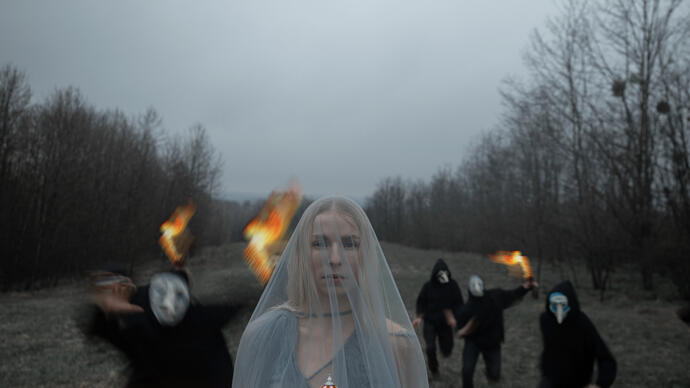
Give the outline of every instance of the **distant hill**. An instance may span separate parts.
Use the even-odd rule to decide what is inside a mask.
[[[218,195],[218,199],[237,202],[242,203],[246,201],[252,202],[258,200],[267,200],[269,193],[261,193],[239,192],[225,192]]]
[[[233,192],[225,192],[219,194],[217,198],[223,200],[232,201],[242,203],[245,201],[266,200],[270,193]],[[364,206],[366,200],[364,197],[354,196],[345,196],[351,199],[358,203],[360,206]],[[318,199],[324,195],[318,194],[306,194],[306,197],[312,199]]]

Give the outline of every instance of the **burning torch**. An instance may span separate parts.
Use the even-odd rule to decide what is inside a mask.
[[[497,251],[496,253],[489,255],[490,259],[494,262],[508,266],[509,276],[518,277],[522,278],[532,286],[536,287],[530,264],[528,257],[522,255],[520,251]]]
[[[244,251],[244,257],[249,267],[263,285],[267,283],[271,276],[277,260],[284,247],[283,237],[301,201],[302,196],[301,187],[294,181],[290,188],[286,192],[276,191],[272,192],[257,217],[249,222],[244,230],[244,237],[249,241]]]
[[[187,227],[188,223],[195,212],[196,206],[194,202],[190,200],[187,205],[177,207],[171,217],[161,225],[160,230],[162,234],[159,240],[159,243],[172,264],[179,267],[183,265],[185,257],[194,239]]]

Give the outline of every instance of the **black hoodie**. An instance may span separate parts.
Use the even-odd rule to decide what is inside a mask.
[[[596,384],[603,388],[609,387],[615,379],[617,367],[616,361],[603,341],[594,326],[585,313],[581,311],[575,290],[568,280],[555,286],[546,296],[546,311],[540,315],[540,325],[544,347],[541,357],[541,364],[542,376],[548,379],[554,388],[582,387],[591,383],[595,358],[598,366],[598,376]],[[569,310],[562,323],[558,324],[555,315],[549,310],[549,296],[555,292],[559,292],[565,295],[568,299]]]
[[[504,325],[503,310],[511,306],[529,291],[523,287],[519,286],[513,290],[493,289],[485,290],[483,296],[477,297],[470,292],[467,304],[463,308],[457,318],[457,328],[460,329],[468,323],[470,319],[475,318],[475,328],[465,338],[472,341],[478,346],[484,349],[490,349],[499,346],[504,340]]]
[[[167,327],[159,324],[152,312],[149,301],[149,285],[139,288],[130,302],[145,309],[143,313],[123,314],[107,318],[99,309],[95,310],[87,334],[99,336],[107,340],[124,352],[130,362],[130,375],[126,387],[230,387],[232,380],[232,360],[222,333],[221,329],[238,310],[238,306],[210,305],[203,305],[192,299],[183,320],[174,327]]]
[[[438,259],[432,270],[431,279],[424,284],[417,299],[416,312],[418,316],[423,316],[424,320],[440,324],[445,323],[444,309],[449,309],[455,313],[460,310],[464,303],[461,291],[456,281],[452,277],[449,269],[443,259]],[[438,281],[437,276],[442,269],[448,272],[449,281],[443,284]]]

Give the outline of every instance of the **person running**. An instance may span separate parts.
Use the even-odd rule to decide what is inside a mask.
[[[504,327],[503,310],[514,305],[518,301],[530,290],[536,286],[533,279],[526,280],[522,285],[512,290],[494,289],[485,290],[483,280],[477,275],[472,275],[469,280],[469,298],[460,313],[458,318],[459,336],[466,338],[463,353],[462,379],[464,388],[472,388],[474,371],[480,354],[484,357],[486,368],[486,373],[488,380],[494,382],[500,380],[501,352],[501,346],[505,336]]]
[[[430,280],[424,284],[417,298],[416,307],[417,316],[413,322],[415,329],[423,322],[423,334],[428,365],[430,371],[435,378],[439,376],[439,365],[436,353],[436,338],[438,341],[441,353],[445,358],[451,355],[454,343],[453,333],[457,325],[455,315],[462,307],[464,303],[462,293],[456,281],[452,279],[450,270],[444,260],[439,258],[433,267]]]
[[[540,365],[542,378],[538,388],[580,388],[584,387],[593,388],[606,388],[612,385],[616,377],[617,365],[616,361],[594,325],[585,313],[581,311],[577,295],[570,281],[564,281],[553,288],[547,295],[545,311],[540,315],[540,327],[543,340],[543,348]],[[595,383],[591,384],[595,360],[597,364],[598,375]]]

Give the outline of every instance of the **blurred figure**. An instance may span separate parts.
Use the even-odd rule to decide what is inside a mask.
[[[617,363],[594,326],[585,313],[581,311],[575,290],[568,280],[555,286],[547,296],[545,310],[540,317],[540,325],[543,341],[543,351],[541,357],[541,365],[542,378],[539,388],[570,388],[595,387],[606,388],[612,385],[616,377]],[[598,376],[595,384],[591,384],[595,359],[597,362]]]
[[[232,361],[221,330],[238,309],[233,306],[204,306],[192,298],[189,288],[189,274],[185,271],[177,269],[153,275],[149,285],[137,288],[125,274],[118,271],[106,271],[93,274],[91,278],[91,292],[95,305],[87,317],[89,321],[84,329],[87,335],[104,338],[123,352],[130,362],[130,374],[126,387],[230,387],[232,380]]]
[[[450,270],[443,259],[439,258],[432,269],[431,279],[424,284],[417,298],[416,311],[417,316],[413,322],[415,329],[423,321],[423,334],[426,346],[427,361],[429,369],[434,377],[438,377],[439,372],[436,351],[436,337],[438,340],[441,353],[444,357],[449,357],[452,352],[454,341],[453,333],[457,326],[455,314],[459,312],[464,303],[461,291],[456,281],[452,279]]]
[[[465,341],[463,352],[463,365],[462,372],[463,388],[473,388],[473,376],[479,354],[483,356],[486,367],[486,376],[491,383],[500,380],[501,353],[501,345],[504,340],[504,327],[503,310],[513,305],[518,301],[530,290],[534,288],[536,284],[533,279],[526,280],[522,285],[513,290],[493,289],[485,290],[483,280],[477,275],[472,275],[468,282],[469,294],[468,302],[463,306],[458,318],[459,336],[464,337]]]

